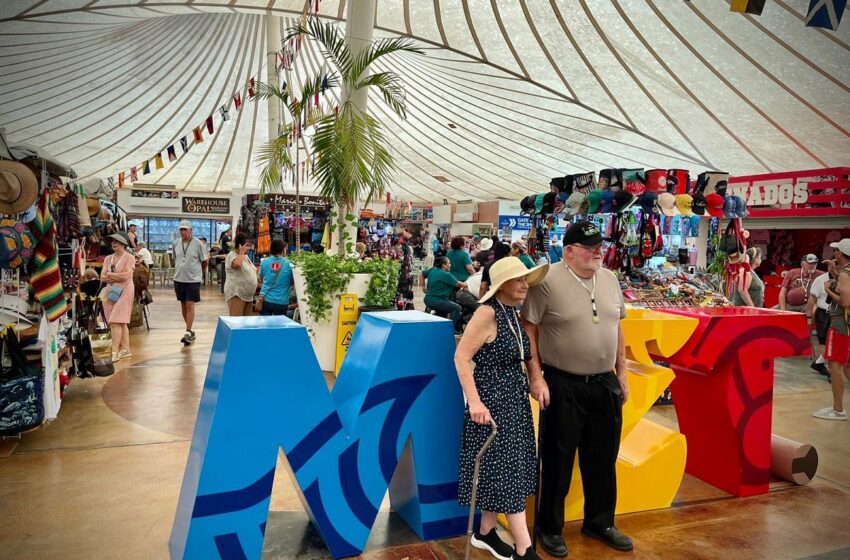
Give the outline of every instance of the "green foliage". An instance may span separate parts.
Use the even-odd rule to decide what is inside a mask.
[[[372,274],[370,284],[367,292],[365,296],[365,305],[372,307],[392,307],[397,291],[400,267],[400,263],[396,260],[380,259],[371,259],[358,263],[360,266],[360,271]]]
[[[360,262],[350,256],[339,259],[325,253],[318,254],[307,252],[301,252],[290,256],[291,261],[303,274],[305,281],[305,292],[304,296],[309,314],[317,323],[328,322],[335,299],[344,292],[355,273],[367,273],[372,275],[369,287],[365,297],[365,306],[390,307],[396,295],[400,265],[398,261],[377,259]]]

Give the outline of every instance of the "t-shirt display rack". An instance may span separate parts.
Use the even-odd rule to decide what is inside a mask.
[[[292,208],[273,204],[260,200],[259,195],[249,195],[244,198],[236,231],[246,233],[254,245],[254,261],[269,254],[271,240],[285,240],[290,253],[299,247],[307,251],[306,246],[321,243],[325,229],[325,225],[330,218],[330,205],[323,208],[312,208],[306,209],[302,206],[299,217]],[[296,220],[299,220],[300,239],[296,240]]]

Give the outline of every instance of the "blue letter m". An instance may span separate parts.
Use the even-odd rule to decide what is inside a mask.
[[[279,447],[283,449],[298,486],[304,507],[334,558],[356,555],[363,550],[387,488],[393,508],[422,539],[427,540],[464,534],[467,511],[457,504],[457,480],[463,401],[453,362],[454,340],[450,321],[411,311],[363,314],[334,388],[330,394],[304,328],[283,317],[221,318],[217,328],[170,543],[171,558],[260,558]]]

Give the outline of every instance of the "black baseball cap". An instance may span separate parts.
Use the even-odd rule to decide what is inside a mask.
[[[597,245],[603,242],[602,234],[595,224],[589,221],[579,221],[571,225],[563,237],[563,245],[581,244],[590,247]]]
[[[700,193],[693,195],[691,211],[692,210],[693,214],[701,216],[705,215],[707,210],[707,201],[705,195]]]

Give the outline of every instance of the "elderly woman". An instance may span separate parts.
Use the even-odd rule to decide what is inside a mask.
[[[510,256],[517,257],[529,270],[535,266],[533,261],[527,253],[527,248],[524,242],[520,241],[512,243]]]
[[[245,234],[241,232],[236,234],[231,250],[225,260],[225,267],[227,271],[224,288],[225,300],[228,304],[228,316],[248,316],[252,315],[254,297],[258,283],[256,268],[247,255],[252,246]]]
[[[113,362],[133,356],[130,349],[129,327],[134,299],[133,275],[135,268],[135,257],[126,250],[129,240],[124,232],[117,232],[109,236],[113,253],[104,260],[100,278],[105,287],[101,293],[106,319],[111,331],[112,347],[112,358]]]
[[[482,510],[480,526],[471,539],[472,545],[491,552],[496,558],[539,558],[532,547],[525,514],[526,498],[535,494],[537,486],[537,468],[534,429],[524,362],[531,358],[530,344],[515,307],[524,301],[529,287],[542,282],[548,269],[548,263],[528,270],[517,257],[506,257],[494,263],[490,271],[491,285],[467,327],[455,353],[455,364],[467,402],[461,450],[459,485],[459,504],[470,506],[474,458],[489,436],[491,417],[498,425],[498,435],[481,461],[476,505]],[[515,542],[515,549],[500,540],[495,530],[498,513],[505,513]]]

